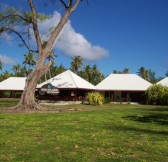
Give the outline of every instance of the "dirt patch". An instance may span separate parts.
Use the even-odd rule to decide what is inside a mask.
[[[30,110],[32,109],[28,110],[24,110],[16,109],[13,107],[8,107],[6,108],[2,108],[0,109],[0,113],[6,113],[19,114],[17,113],[21,114],[25,114],[38,113],[56,113],[71,112],[75,112],[82,111],[81,109],[77,109],[71,108],[67,109],[63,108],[50,108],[42,107],[41,109],[37,110]]]

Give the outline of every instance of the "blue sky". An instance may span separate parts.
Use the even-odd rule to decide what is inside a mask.
[[[121,71],[125,68],[129,68],[131,73],[137,73],[138,69],[142,66],[155,72],[157,77],[163,77],[168,69],[168,0],[89,0],[89,6],[86,2],[82,2],[76,11],[70,16],[70,20],[64,30],[60,35],[60,37],[54,46],[55,51],[58,56],[56,60],[57,65],[62,64],[69,69],[71,58],[75,55],[79,55],[84,58],[86,64],[96,64],[101,71],[106,75],[110,74],[115,70],[119,70]],[[17,47],[16,41],[5,41],[1,39],[0,42],[0,57],[8,64],[4,64],[4,70],[13,68],[11,64],[23,63],[23,55],[26,54],[26,49]],[[44,11],[48,15],[52,16],[52,18],[42,23],[40,28],[41,32],[46,29],[59,19],[59,13],[62,10],[58,9],[56,13],[55,5],[49,5],[43,9],[43,5],[40,0],[36,0],[36,3],[40,12]],[[25,0],[17,0],[17,4],[27,9]],[[16,6],[13,0],[0,0],[3,2]],[[48,38],[44,35],[44,39]]]

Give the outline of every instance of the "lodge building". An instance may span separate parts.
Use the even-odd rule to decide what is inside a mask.
[[[135,74],[111,74],[107,77],[101,82],[97,85],[95,86],[90,83],[71,71],[69,70],[68,70],[42,83],[37,85],[36,90],[35,96],[36,96],[38,100],[57,101],[80,101],[84,100],[85,97],[88,92],[96,91],[100,92],[107,98],[112,102],[142,102],[145,92],[152,84]],[[11,95],[8,97],[20,97],[20,95],[12,95],[17,93],[21,94],[21,93],[24,89],[26,78],[24,77],[11,77],[1,82],[0,83],[0,97],[3,97],[3,93],[11,91]]]

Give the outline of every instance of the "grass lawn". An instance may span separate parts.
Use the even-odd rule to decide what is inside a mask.
[[[133,105],[117,105],[108,104],[101,106],[78,105],[58,106],[50,107],[53,109],[70,110],[59,113],[42,113],[20,114],[18,113],[14,114],[0,113],[0,161],[6,162],[11,161],[20,162],[18,161],[35,162],[109,162],[134,162],[168,162],[168,106],[155,106]],[[18,101],[10,99],[0,99],[0,109],[9,106],[14,106]]]

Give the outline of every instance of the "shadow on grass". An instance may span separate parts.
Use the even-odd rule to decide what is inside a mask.
[[[133,121],[134,121],[146,123],[156,123],[162,125],[168,125],[168,114],[152,114],[148,115],[143,115],[145,116],[139,115],[132,115],[124,117],[122,117]]]
[[[126,132],[128,133],[129,132],[135,132],[137,134],[138,133],[143,134],[141,133],[145,134],[160,135],[165,135],[167,138],[168,132],[168,131],[164,131],[154,130],[141,128],[137,127],[125,126],[116,126],[118,127],[114,126],[108,126],[107,128],[111,130],[114,130]]]
[[[168,111],[168,107],[155,107],[157,108],[149,109],[147,110],[149,111],[160,111],[158,112]]]

